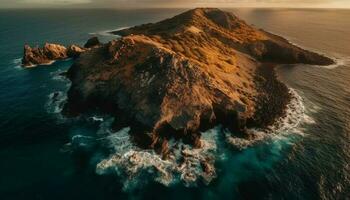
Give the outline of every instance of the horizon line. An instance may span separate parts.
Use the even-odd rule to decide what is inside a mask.
[[[145,7],[117,7],[113,8],[109,7],[0,7],[0,10],[31,10],[38,9],[36,10],[47,9],[53,10],[76,9],[74,10],[80,9],[84,10],[91,9],[96,9],[117,10],[132,10],[153,9],[185,9],[206,8],[210,8],[229,9],[235,9],[233,8],[240,9],[240,8],[247,9],[330,9],[349,10],[350,8],[350,7],[299,7],[269,6],[256,6],[258,7],[250,6],[239,6],[223,7],[219,6],[213,7],[214,6],[202,7],[191,7],[193,6],[185,7],[152,7],[147,6]]]

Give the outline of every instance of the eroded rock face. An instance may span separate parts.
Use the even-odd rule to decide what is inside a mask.
[[[114,129],[118,130],[127,126],[131,126],[131,133],[136,143],[145,148],[153,148],[158,152],[166,156],[168,149],[168,140],[172,138],[179,139],[198,148],[202,145],[200,141],[201,132],[219,124],[231,130],[233,134],[243,137],[249,137],[246,132],[247,126],[262,127],[271,123],[258,116],[265,111],[258,106],[270,106],[276,114],[272,117],[280,117],[288,101],[289,95],[286,87],[281,86],[274,75],[270,77],[260,70],[261,66],[260,61],[270,61],[278,63],[332,64],[332,60],[321,55],[304,50],[291,44],[287,40],[254,28],[250,26],[232,14],[215,9],[195,9],[169,19],[153,24],[149,24],[115,32],[123,38],[95,47],[81,55],[68,71],[68,77],[73,82],[68,94],[68,101],[63,112],[67,115],[75,116],[93,109],[98,109],[115,116]],[[266,93],[273,93],[275,88],[283,100],[275,99],[269,104],[271,98],[266,98]],[[265,80],[269,78],[276,80],[271,82]],[[203,164],[204,169],[211,170]],[[265,90],[265,86],[271,88]]]

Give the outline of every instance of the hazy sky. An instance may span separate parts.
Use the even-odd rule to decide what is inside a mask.
[[[320,7],[343,8],[350,8],[350,0],[0,0],[0,8],[28,8],[51,7],[79,7],[86,8],[93,7],[91,8],[100,7],[114,8],[137,7]]]

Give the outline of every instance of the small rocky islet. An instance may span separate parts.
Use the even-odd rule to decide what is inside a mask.
[[[26,67],[49,63],[55,60],[74,58],[74,62],[66,74],[72,84],[68,92],[68,99],[62,112],[65,116],[74,117],[96,109],[116,117],[112,127],[116,131],[129,126],[133,142],[142,148],[153,149],[165,157],[170,151],[168,143],[170,139],[180,140],[197,148],[201,148],[201,132],[218,125],[228,129],[234,136],[248,138],[252,137],[246,129],[251,128],[266,128],[285,113],[285,109],[291,98],[288,88],[277,79],[273,66],[277,64],[289,64],[300,63],[318,65],[333,65],[333,60],[324,56],[298,47],[281,37],[249,25],[231,13],[212,8],[197,8],[156,23],[146,24],[118,31],[111,32],[122,37],[104,44],[100,43],[96,37],[90,39],[83,48],[73,44],[67,47],[57,44],[46,43],[43,48],[25,46],[22,64]]]

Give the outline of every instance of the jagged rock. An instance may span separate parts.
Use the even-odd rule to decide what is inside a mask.
[[[92,48],[100,46],[101,44],[98,38],[99,37],[93,37],[89,39],[84,46],[84,48]]]
[[[41,48],[38,47],[32,48],[28,45],[24,45],[24,54],[22,60],[22,65],[25,67],[31,67],[33,66],[52,63],[53,61],[66,59],[69,58],[77,58],[79,55],[87,50],[76,45],[70,45],[67,49],[66,47],[62,45],[49,43],[45,43],[45,45]]]
[[[276,113],[273,117],[280,117],[289,99],[288,89],[273,76],[265,76],[260,61],[271,61],[277,63],[303,63],[324,65],[334,63],[331,59],[302,49],[291,44],[287,40],[250,26],[232,14],[215,9],[194,9],[169,19],[157,23],[143,25],[115,32],[114,33],[124,37],[92,49],[79,57],[68,71],[68,78],[73,82],[68,94],[68,101],[63,111],[67,115],[74,116],[97,108],[109,114],[117,116],[114,128],[119,129],[125,126],[131,126],[131,133],[134,137],[149,138],[145,140],[139,139],[144,147],[157,148],[159,153],[168,153],[168,142],[170,138],[181,139],[195,147],[201,147],[200,132],[219,124],[230,129],[232,133],[244,137],[248,124],[259,128],[268,125],[271,121],[262,121],[261,115],[263,110],[269,109]],[[267,93],[277,96],[275,98],[266,98]],[[88,46],[96,44],[96,39],[92,39]],[[265,84],[266,79],[274,80]],[[278,101],[279,96],[284,99]],[[151,138],[146,134],[151,133]],[[264,105],[264,109],[259,108]]]
[[[28,45],[24,45],[24,55],[22,59],[22,65],[28,67],[43,64],[48,64],[55,60],[60,60],[65,59],[68,57],[66,47],[62,46],[63,45],[46,43],[45,44],[43,48],[36,47],[32,48]]]

